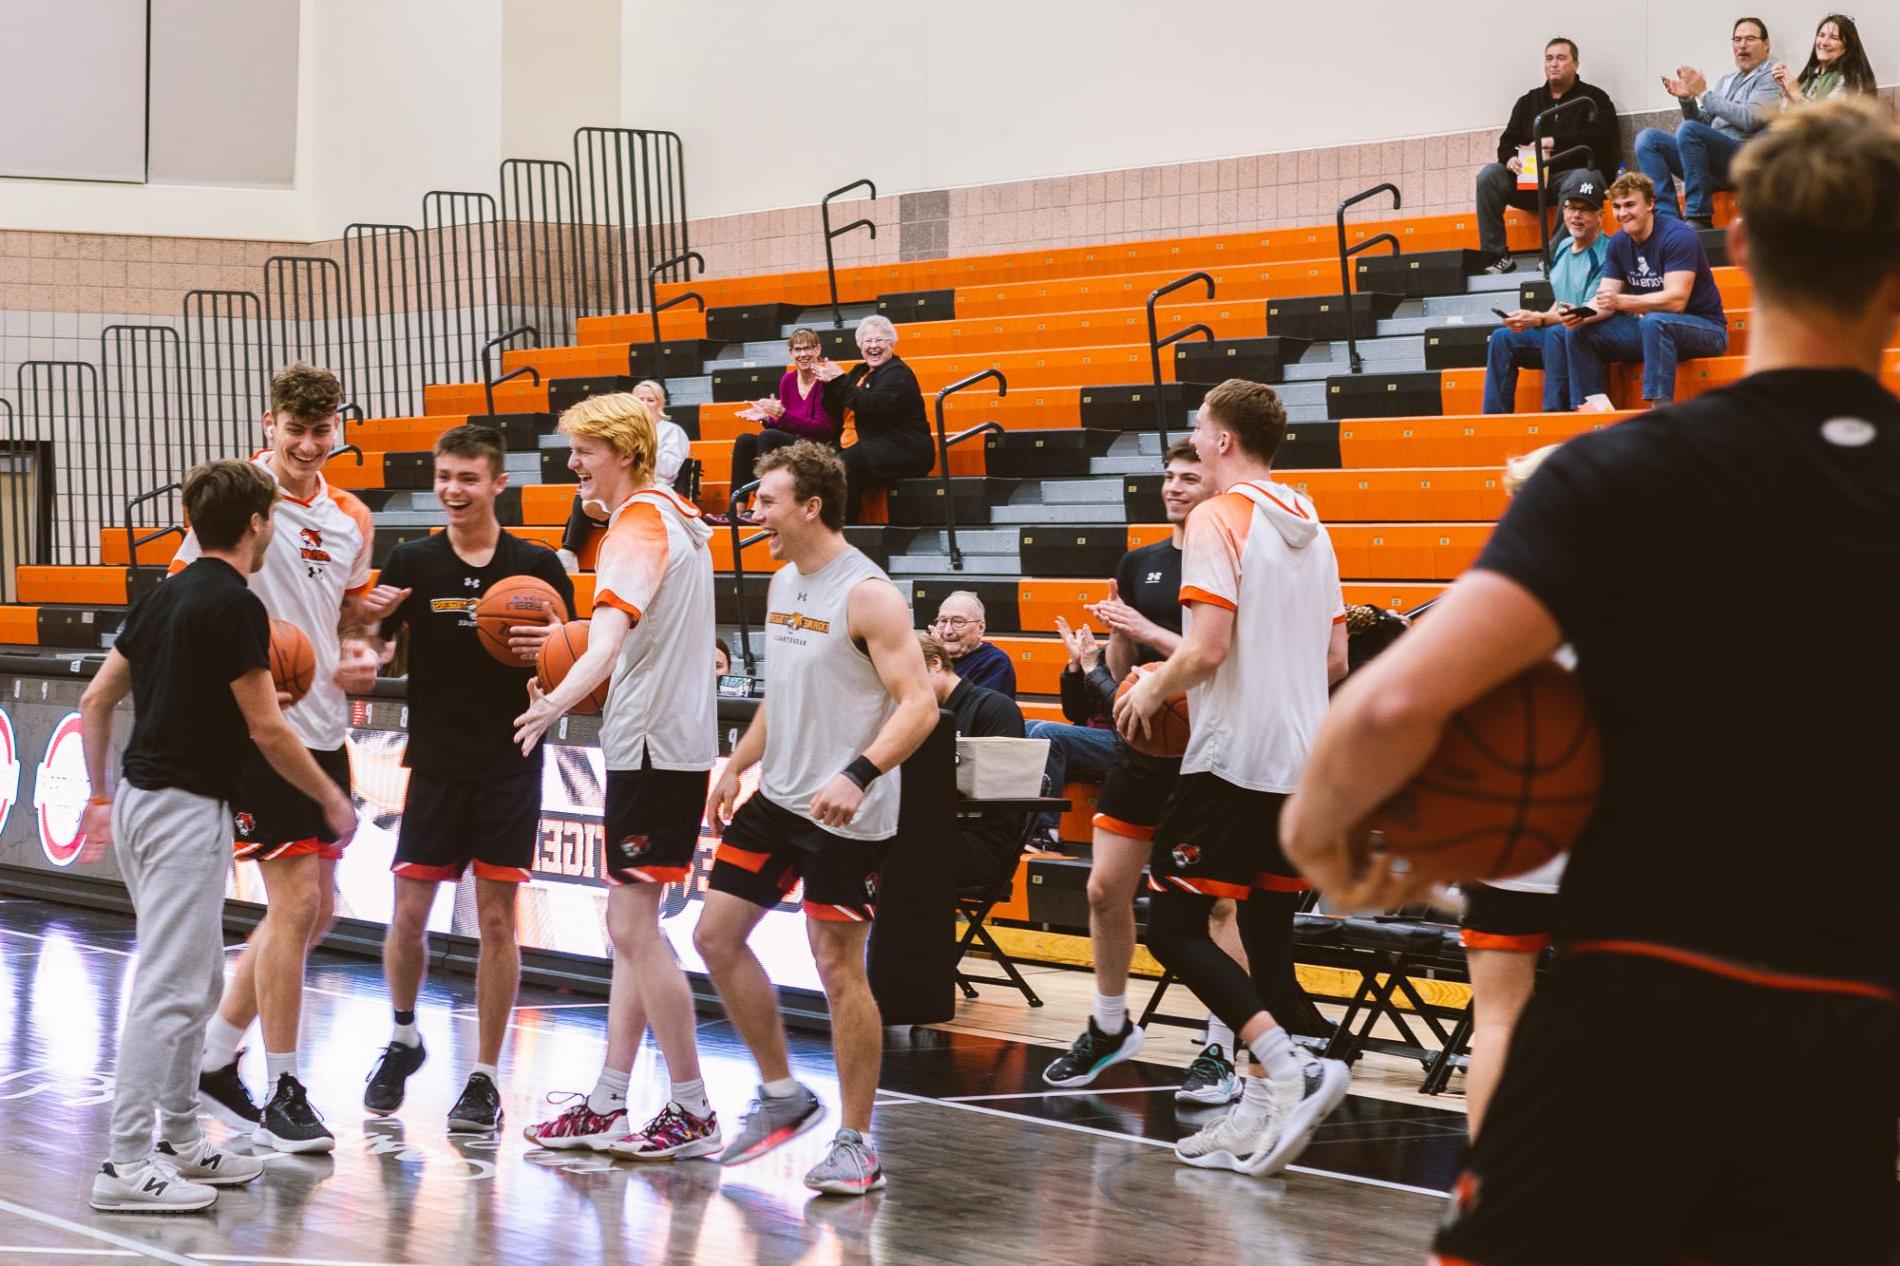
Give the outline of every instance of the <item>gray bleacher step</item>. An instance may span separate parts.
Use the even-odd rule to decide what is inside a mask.
[[[1495,319],[1491,311],[1494,306],[1508,311],[1518,306],[1516,285],[1488,292],[1462,295],[1426,297],[1422,302],[1423,313],[1398,313],[1394,315],[1422,315],[1440,319],[1454,315],[1475,318]]]
[[[1286,406],[1287,422],[1318,422],[1328,420],[1328,411],[1326,405],[1322,403],[1315,405]]]
[[[373,520],[377,527],[401,528],[445,526],[447,517],[439,507],[432,513],[418,509],[407,509],[399,510],[385,509],[374,513]]]
[[[1488,306],[1481,315],[1416,316],[1398,317],[1381,321],[1377,324],[1381,335],[1419,335],[1428,329],[1452,325],[1494,326],[1501,324]],[[1502,303],[1492,305],[1509,310],[1518,305],[1514,302],[1508,307]]]
[[[683,405],[712,403],[711,375],[688,377],[669,377],[666,382],[667,395],[670,402]]]
[[[1325,403],[1326,393],[1324,381],[1311,381],[1309,382],[1290,382],[1279,385],[1275,389],[1283,404],[1290,409],[1297,406],[1317,405],[1323,407]]]
[[[998,506],[990,509],[989,520],[992,524],[1099,523],[1117,523],[1126,521],[1126,510],[1119,496],[1114,502],[1083,504],[1030,504]]]
[[[1006,556],[1013,557],[1018,553],[1019,535],[1014,529],[986,530],[977,526],[958,530],[958,546],[965,555],[986,555],[998,558]],[[910,555],[944,554],[948,549],[944,531],[939,530],[934,532],[920,533],[912,540]]]
[[[946,554],[910,554],[893,556],[889,570],[891,575],[930,576],[954,575],[978,578],[1017,579],[1023,574],[1019,554],[973,556],[966,547],[963,571],[955,570]],[[959,532],[959,545],[963,546],[964,534]]]
[[[541,471],[541,457],[539,452],[518,452],[506,454],[504,460],[504,469],[509,476],[517,482],[539,482]]]
[[[1111,503],[1121,505],[1123,494],[1121,481],[1116,479],[1086,478],[1043,478],[1024,480],[1011,497],[1010,506],[1073,506]]]
[[[1505,274],[1482,273],[1466,278],[1466,291],[1471,294],[1490,294],[1501,291],[1516,292],[1526,279],[1534,279],[1540,275],[1540,256],[1536,253],[1515,255],[1518,266],[1513,272]]]
[[[1096,475],[1123,475],[1156,472],[1157,456],[1137,453],[1091,458],[1090,463],[1090,473]]]

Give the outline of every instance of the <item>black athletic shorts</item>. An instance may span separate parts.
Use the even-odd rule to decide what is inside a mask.
[[[608,770],[605,799],[605,876],[611,884],[684,883],[693,866],[709,789],[709,770],[653,770],[647,756],[645,766],[637,770]]]
[[[343,850],[335,846],[336,835],[326,826],[320,806],[281,777],[255,746],[249,748],[240,775],[238,796],[233,803],[234,855],[240,859],[267,861],[313,854],[331,858],[341,857]],[[351,770],[347,747],[330,750],[306,749],[325,774],[347,793],[351,788]]]
[[[538,847],[542,784],[538,763],[502,779],[475,780],[443,777],[421,771],[411,771],[392,869],[397,876],[424,881],[457,881],[472,862],[476,877],[501,882],[525,882],[533,878],[533,863]]]
[[[1097,797],[1093,826],[1134,840],[1150,840],[1172,788],[1179,779],[1180,759],[1150,757],[1133,751],[1124,744],[1105,775]]]
[[[1285,858],[1278,839],[1278,820],[1286,795],[1241,788],[1208,771],[1180,775],[1167,799],[1154,830],[1148,884],[1157,892],[1169,887],[1199,895],[1245,900],[1255,888],[1297,893],[1311,887]]]
[[[1495,887],[1480,882],[1461,887],[1466,909],[1461,920],[1461,944],[1466,949],[1537,953],[1548,947],[1557,897],[1555,893],[1521,891]]]
[[[1730,968],[1729,976],[1645,954],[1575,951],[1562,955],[1532,998],[1517,1028],[1509,1060],[1435,1245],[1443,1266],[1791,1266],[1882,1266],[1894,1260],[1896,1119],[1900,1117],[1900,1005],[1856,994],[1815,991],[1813,982]]]
[[[739,806],[723,834],[709,882],[709,889],[727,893],[768,909],[777,905],[801,879],[803,883],[803,910],[807,916],[821,920],[863,922],[873,918],[877,892],[877,876],[889,841],[861,841],[838,836],[756,793]]]

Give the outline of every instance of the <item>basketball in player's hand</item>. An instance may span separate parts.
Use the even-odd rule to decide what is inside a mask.
[[[269,667],[276,690],[290,696],[289,706],[301,700],[313,684],[315,673],[314,651],[308,638],[298,626],[287,621],[272,618],[270,625]]]
[[[1553,663],[1544,663],[1500,686],[1451,717],[1436,751],[1417,776],[1373,815],[1366,825],[1382,837],[1384,851],[1404,859],[1414,874],[1443,884],[1515,876],[1535,868],[1570,848],[1594,812],[1603,776],[1598,734],[1576,675]]]
[[[564,622],[544,643],[539,653],[536,664],[538,683],[543,692],[551,693],[560,685],[575,663],[586,652],[590,627],[589,620]],[[597,714],[604,708],[611,677],[602,680],[594,690],[570,710],[577,714]]]
[[[1150,719],[1148,734],[1144,737],[1137,732],[1135,736],[1126,740],[1133,750],[1152,757],[1178,758],[1185,753],[1190,733],[1187,695],[1179,693],[1168,698],[1157,713]],[[1155,670],[1159,666],[1151,663],[1136,666],[1118,686],[1117,701],[1131,690],[1140,677]]]
[[[509,647],[510,626],[565,622],[568,613],[559,593],[547,582],[530,575],[504,577],[489,587],[478,603],[475,617],[479,641],[485,650],[499,662],[517,668],[532,666],[533,661],[519,656]]]

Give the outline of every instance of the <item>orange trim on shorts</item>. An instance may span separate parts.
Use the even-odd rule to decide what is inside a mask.
[[[1460,932],[1460,942],[1463,949],[1502,952],[1529,953],[1541,953],[1550,943],[1549,934],[1499,934],[1464,927]]]
[[[751,873],[757,874],[761,873],[771,854],[741,848],[721,841],[715,852],[715,863],[727,862]]]
[[[410,862],[396,861],[391,864],[391,872],[401,878],[424,882],[454,881],[459,879],[462,867],[454,866],[433,866]]]
[[[1237,611],[1237,604],[1229,599],[1197,586],[1185,585],[1179,590],[1178,602],[1183,605],[1193,602],[1199,602],[1217,606],[1232,611]]]
[[[1428,1261],[1428,1266],[1480,1266],[1480,1264],[1468,1259],[1451,1257],[1438,1254],[1433,1254]]]
[[[521,883],[533,881],[533,872],[526,868],[497,866],[477,860],[471,864],[476,878],[505,883]]]
[[[271,861],[288,859],[307,855],[340,856],[340,851],[324,851],[332,847],[313,837],[273,844],[233,840],[233,848],[236,858],[240,860]]]
[[[1577,943],[1567,947],[1569,953],[1609,953],[1653,958],[1743,983],[1769,988],[1803,992],[1859,996],[1900,1006],[1900,992],[1868,982],[1766,971],[1674,947],[1633,940],[1604,939]]]
[[[1307,880],[1298,876],[1288,876],[1265,871],[1256,873],[1253,886],[1266,891],[1285,893],[1299,893],[1309,891],[1313,885]]]
[[[875,907],[866,907],[867,913],[861,914],[846,906],[805,901],[803,905],[803,912],[809,917],[820,921],[868,923],[872,920],[871,912]]]
[[[679,866],[617,867],[618,872],[630,877],[633,884],[663,884],[684,882],[690,871],[690,866]],[[617,877],[612,869],[604,874],[609,883],[627,887],[630,881]],[[761,860],[766,855],[760,854]]]
[[[1198,877],[1185,877],[1169,874],[1158,880],[1150,874],[1149,885],[1153,891],[1165,891],[1167,884],[1191,894],[1245,901],[1251,893],[1251,886]]]
[[[1091,827],[1142,842],[1152,842],[1155,826],[1134,824],[1107,814],[1098,812],[1091,819]]]

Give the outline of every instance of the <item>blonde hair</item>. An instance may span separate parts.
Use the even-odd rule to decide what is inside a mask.
[[[609,445],[617,456],[632,458],[629,473],[638,487],[651,482],[655,472],[658,443],[656,422],[649,407],[630,391],[590,397],[573,405],[562,414],[558,427],[561,434],[597,439]]]
[[[672,421],[666,407],[670,404],[670,397],[664,385],[657,380],[648,379],[638,382],[633,389],[636,393],[641,388],[652,388],[662,403],[655,421],[664,422]]]
[[[946,670],[950,670],[952,661],[944,645],[936,638],[927,632],[919,631],[916,635],[927,668],[933,663],[942,665]]]
[[[1562,445],[1553,443],[1521,456],[1507,458],[1504,469],[1503,486],[1508,496],[1515,496],[1531,478],[1546,459]]]

